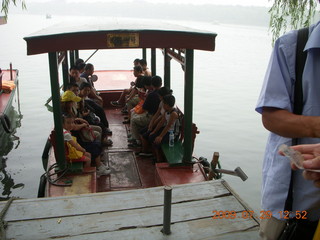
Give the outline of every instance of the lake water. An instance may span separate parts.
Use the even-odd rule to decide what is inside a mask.
[[[260,194],[262,159],[268,133],[261,124],[261,116],[254,111],[271,51],[271,38],[268,34],[268,28],[258,27],[215,24],[189,21],[191,22],[176,22],[195,28],[209,30],[217,33],[216,46],[216,52],[195,51],[194,94],[194,120],[201,133],[197,136],[194,154],[198,157],[202,156],[211,160],[214,151],[220,152],[220,159],[223,169],[234,170],[239,165],[249,177],[244,183],[240,178],[224,175],[224,178],[251,207],[259,214],[260,206]],[[45,16],[25,15],[10,15],[8,24],[0,26],[1,39],[0,50],[0,68],[8,68],[10,61],[19,71],[21,112],[23,116],[20,127],[15,134],[20,140],[14,140],[14,148],[7,156],[5,172],[13,184],[24,184],[24,187],[11,188],[3,194],[4,186],[3,172],[1,176],[0,190],[2,197],[17,196],[23,198],[33,198],[37,196],[39,180],[44,171],[42,167],[41,158],[44,145],[53,125],[53,118],[44,105],[50,94],[50,85],[48,69],[48,56],[44,54],[31,56],[26,56],[26,45],[23,37],[54,23],[67,19],[76,20],[81,17],[55,17],[46,20]],[[141,50],[122,50],[118,51],[100,51],[89,60],[98,69],[131,69],[133,59],[141,56]],[[172,60],[172,87],[179,106],[183,106],[183,73],[180,66]],[[158,75],[163,76],[161,52],[157,52],[160,64],[156,71]],[[80,52],[80,58],[86,59],[93,51]]]

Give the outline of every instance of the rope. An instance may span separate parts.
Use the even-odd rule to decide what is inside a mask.
[[[7,203],[6,204],[0,213],[0,239],[1,239],[5,240],[6,238],[6,234],[5,229],[7,224],[6,223],[3,219],[12,202],[18,198],[12,197],[7,201]]]

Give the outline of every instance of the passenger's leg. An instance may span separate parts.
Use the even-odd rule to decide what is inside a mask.
[[[91,100],[86,100],[86,102],[90,107],[94,109],[95,112],[94,112],[100,119],[100,120],[105,127],[108,128],[109,128],[109,124],[107,119],[103,108],[93,101]]]

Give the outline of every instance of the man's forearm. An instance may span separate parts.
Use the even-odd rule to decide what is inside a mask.
[[[290,112],[286,110],[275,108],[264,107],[262,114],[262,120],[263,124],[266,129],[283,137],[292,138],[316,137],[320,137],[320,117],[316,116],[309,116],[297,115]]]

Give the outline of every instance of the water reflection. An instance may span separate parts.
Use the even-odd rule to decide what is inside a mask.
[[[11,196],[13,190],[24,187],[24,183],[19,183],[15,184],[15,182],[11,175],[7,169],[7,164],[6,162],[8,158],[6,157],[12,150],[17,148],[20,144],[20,138],[15,135],[19,127],[21,127],[21,121],[23,117],[21,113],[20,106],[19,91],[19,87],[16,83],[16,90],[15,95],[12,102],[10,102],[11,106],[7,109],[5,113],[8,117],[10,119],[12,131],[10,134],[6,132],[2,126],[0,129],[0,138],[1,142],[0,149],[0,190],[1,191],[0,201],[8,200]],[[17,105],[17,109],[12,105]]]
[[[2,158],[0,164],[0,177],[1,187],[0,189],[2,190],[0,198],[0,202],[1,201],[9,200],[11,196],[10,196],[12,192],[13,189],[22,188],[24,187],[24,184],[22,183],[15,184],[14,180],[11,176],[6,170],[6,162],[7,158],[3,157]]]

